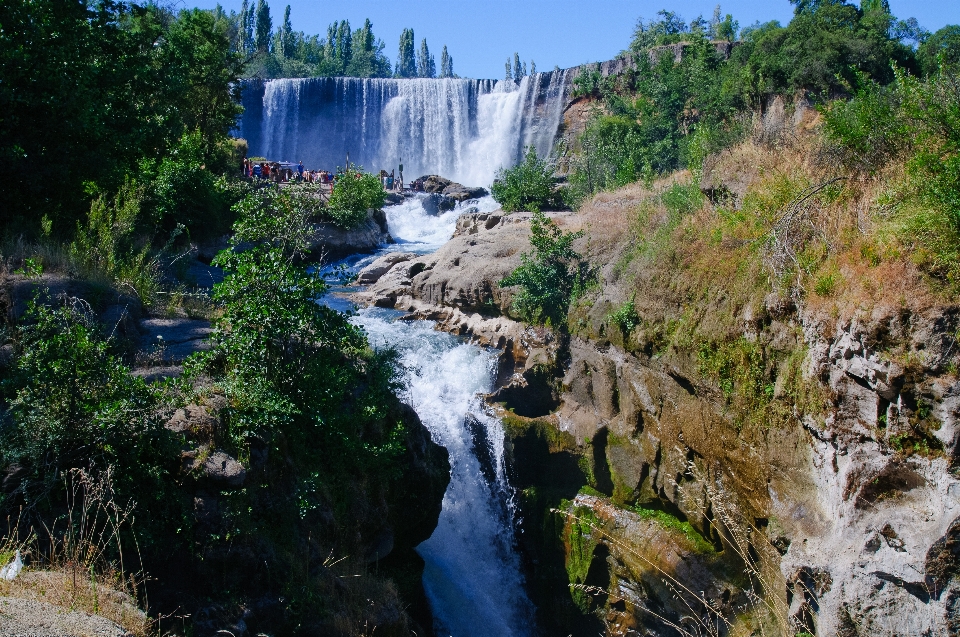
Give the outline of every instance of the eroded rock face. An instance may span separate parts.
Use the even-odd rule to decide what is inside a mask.
[[[535,402],[532,379],[536,370],[551,370],[557,401],[540,425],[570,438],[572,447],[559,444],[552,433],[542,440],[543,453],[581,455],[580,469],[571,464],[568,474],[587,470],[603,497],[579,494],[569,510],[591,510],[601,528],[592,569],[605,573],[598,581],[610,593],[603,600],[608,635],[657,633],[666,625],[656,617],[679,623],[685,617],[663,575],[667,572],[701,601],[738,621],[744,630],[754,630],[764,612],[773,615],[783,630],[821,635],[954,634],[960,587],[960,489],[956,471],[960,386],[950,369],[957,356],[954,333],[960,319],[958,307],[935,307],[923,312],[883,307],[841,322],[772,293],[742,311],[736,322],[741,337],[784,366],[768,392],[787,406],[797,399],[785,379],[794,371],[817,402],[816,417],[783,417],[764,429],[743,429],[725,402],[721,388],[698,372],[697,362],[660,356],[639,329],[630,339],[596,330],[620,301],[615,277],[608,275],[603,294],[582,318],[595,327],[566,339],[538,334],[506,317],[512,297],[497,285],[529,248],[527,217],[493,213],[461,216],[454,238],[435,254],[397,263],[357,298],[363,301],[405,310],[413,317],[437,320],[438,327],[503,349],[497,401],[507,395],[512,406]],[[682,536],[631,512],[631,506],[667,513],[669,519],[688,524],[713,549],[683,543]],[[740,597],[745,572],[768,591],[767,611]],[[533,462],[529,440],[513,450],[513,463]],[[549,553],[540,552],[530,580],[537,583]],[[517,469],[539,491],[558,487]]]

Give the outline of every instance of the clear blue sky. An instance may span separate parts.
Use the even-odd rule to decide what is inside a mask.
[[[571,67],[582,63],[608,60],[628,46],[637,17],[652,18],[662,7],[677,12],[688,21],[701,14],[709,20],[716,0],[487,0],[483,2],[456,0],[403,0],[392,2],[377,0],[320,1],[316,0],[269,0],[275,28],[282,20],[284,7],[290,3],[293,29],[311,34],[325,34],[327,25],[336,20],[348,19],[354,29],[361,26],[365,18],[371,18],[376,36],[385,41],[388,58],[395,61],[401,30],[408,27],[415,29],[417,47],[424,36],[438,63],[440,51],[445,43],[454,61],[454,71],[462,77],[501,78],[504,63],[516,50],[525,61],[535,60],[539,70]],[[901,19],[916,17],[924,28],[934,31],[947,24],[960,24],[960,0],[889,0],[893,13]],[[731,13],[743,27],[758,21],[778,20],[788,22],[794,9],[788,0],[728,0],[721,3],[723,13]],[[217,0],[177,0],[181,6],[216,7]],[[242,0],[218,0],[227,11],[239,11]]]

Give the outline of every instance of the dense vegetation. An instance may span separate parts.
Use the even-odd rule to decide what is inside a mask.
[[[415,545],[440,501],[446,473],[443,457],[419,457],[411,470],[409,436],[423,433],[413,414],[396,399],[395,363],[389,354],[377,354],[346,316],[316,303],[326,285],[305,263],[316,221],[351,229],[384,204],[385,194],[377,178],[354,166],[339,172],[332,197],[315,183],[277,185],[240,176],[246,144],[229,136],[240,111],[238,83],[251,60],[237,46],[235,24],[220,11],[170,10],[162,6],[101,1],[19,0],[0,5],[0,154],[10,174],[0,184],[0,273],[8,279],[0,296],[6,317],[0,331],[0,518],[7,521],[0,548],[25,547],[30,565],[84,570],[95,588],[111,572],[109,584],[139,595],[150,589],[154,612],[215,603],[232,613],[253,598],[283,599],[262,626],[274,634],[309,625],[316,634],[347,633],[386,603],[399,627],[407,621],[393,584],[376,576],[342,585],[339,569],[363,572],[371,534],[388,527],[400,546]],[[216,328],[210,351],[185,362],[180,378],[149,382],[139,373],[164,362],[162,340],[153,354],[143,347],[136,323],[144,314],[210,319]],[[194,244],[212,245],[227,233],[233,238],[216,260],[227,276],[210,294],[185,288]],[[213,454],[223,454],[249,477],[242,487],[211,478],[204,467]],[[369,23],[343,72],[377,63]],[[192,404],[207,414],[184,429],[169,425],[180,409]],[[269,50],[278,41],[269,30],[256,34]],[[414,440],[419,455],[435,453],[428,440]],[[324,560],[335,550],[342,560],[336,568]],[[104,317],[110,307],[123,309],[113,320]]]
[[[187,9],[175,15],[155,5],[139,6],[105,1],[93,3],[38,0],[9,2],[0,7],[0,74],[0,156],[8,174],[0,185],[0,226],[6,232],[46,233],[66,239],[83,223],[92,201],[101,195],[109,199],[122,187],[135,191],[143,224],[171,229],[201,208],[216,218],[225,218],[232,200],[227,184],[217,176],[239,169],[242,150],[230,142],[227,135],[239,112],[236,83],[242,65],[239,56],[231,50],[225,25],[209,12]],[[204,224],[213,232],[229,229],[227,225]]]
[[[785,27],[774,21],[743,28],[729,15],[722,18],[718,10],[710,23],[700,18],[688,24],[673,12],[661,11],[657,20],[639,22],[628,52],[636,63],[632,70],[617,77],[602,77],[597,69],[587,69],[575,80],[576,94],[598,98],[604,103],[604,112],[593,119],[579,142],[581,153],[571,184],[580,196],[687,167],[696,169],[706,155],[744,137],[744,113],[761,108],[775,95],[796,95],[820,104],[852,92],[863,78],[884,86],[895,80],[894,68],[922,78],[939,72],[938,58],[947,64],[958,55],[956,27],[948,26],[931,36],[911,20],[896,20],[885,2],[865,2],[861,8],[842,0],[826,0],[818,2],[798,2],[795,16]],[[675,51],[666,45],[682,47],[680,63],[674,63]]]
[[[54,529],[40,551],[58,550],[62,526],[65,478],[72,469],[110,477],[109,499],[134,514],[137,524],[126,524],[97,549],[101,561],[90,565],[91,574],[136,545],[142,563],[127,565],[154,575],[157,591],[175,595],[175,605],[190,605],[194,594],[232,604],[271,589],[289,598],[271,626],[282,632],[299,623],[326,625],[339,613],[365,610],[322,603],[337,577],[323,559],[334,548],[342,557],[364,550],[359,537],[387,521],[363,519],[390,492],[403,492],[410,417],[396,398],[395,365],[390,353],[376,353],[346,316],[315,302],[326,288],[318,272],[305,266],[314,211],[296,193],[254,191],[237,205],[238,218],[230,245],[214,261],[226,271],[226,279],[215,287],[214,300],[220,305],[212,349],[187,361],[181,378],[148,385],[123,362],[122,343],[105,332],[90,304],[80,299],[39,297],[12,333],[13,353],[0,389],[6,409],[0,429],[0,462],[6,477],[0,496],[0,515],[26,538],[31,527]],[[214,449],[243,460],[249,474],[244,488],[213,488],[199,467]],[[164,427],[176,408],[189,403],[207,405],[222,400],[215,427],[194,422],[192,430]],[[215,515],[195,516],[195,499],[213,500]],[[248,577],[267,560],[277,572],[269,578]],[[225,568],[234,573],[233,584],[219,592]],[[418,497],[432,490],[419,476]],[[190,578],[180,582],[175,572],[190,572]],[[106,522],[94,518],[88,522],[100,529]],[[390,515],[420,516],[424,510]],[[34,563],[50,558],[34,552]],[[183,458],[200,458],[192,468]],[[356,536],[340,534],[356,526]],[[396,524],[396,532],[411,532]]]

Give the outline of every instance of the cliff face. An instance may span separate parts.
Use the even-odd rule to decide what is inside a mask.
[[[526,215],[463,215],[456,236],[435,255],[407,259],[385,269],[360,296],[362,301],[403,309],[438,322],[439,327],[503,349],[499,391],[490,398],[503,409],[522,513],[521,545],[529,559],[529,581],[547,629],[589,632],[596,609],[608,634],[670,634],[677,629],[745,635],[756,629],[824,635],[955,634],[960,487],[955,468],[960,389],[955,370],[957,307],[903,298],[847,310],[812,300],[796,302],[759,285],[738,289],[721,281],[698,297],[670,272],[624,259],[633,248],[621,218],[636,205],[629,191],[598,199],[585,212],[555,214],[558,224],[588,230],[578,247],[600,266],[600,288],[573,306],[568,336],[522,325],[507,317],[511,294],[496,283],[518,265],[530,229]],[[636,321],[627,330],[610,317],[630,298]]]

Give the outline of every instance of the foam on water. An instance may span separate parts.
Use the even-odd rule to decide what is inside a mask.
[[[526,595],[512,528],[512,505],[502,497],[509,492],[503,458],[504,431],[499,420],[487,414],[478,395],[492,390],[496,359],[493,353],[434,329],[433,322],[393,321],[397,313],[371,308],[362,310],[352,319],[364,328],[375,346],[392,346],[398,350],[404,370],[405,401],[414,408],[436,442],[446,447],[450,455],[451,482],[445,495],[438,525],[432,536],[416,549],[425,560],[424,585],[434,615],[437,634],[458,637],[484,637],[521,636],[534,634],[532,606]],[[484,467],[478,456],[487,459]]]
[[[411,244],[394,247],[409,251],[434,251],[451,238],[455,230],[457,218],[466,211],[480,212],[490,212],[500,207],[491,196],[460,203],[452,210],[436,215],[430,214],[424,206],[426,194],[405,199],[402,203],[384,208],[390,234],[400,244]]]

